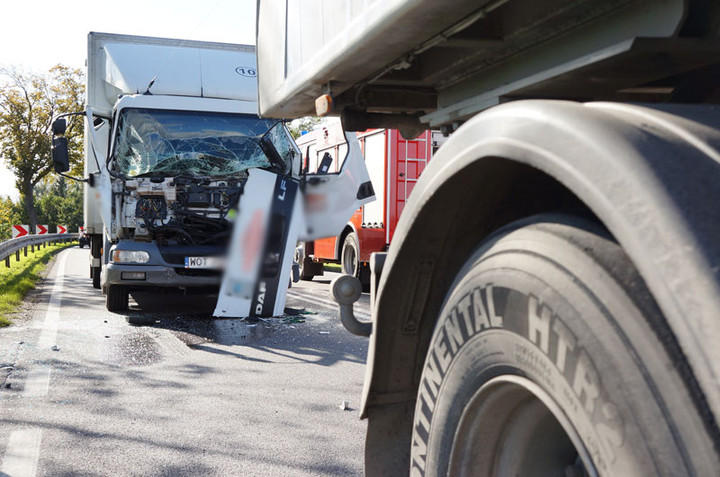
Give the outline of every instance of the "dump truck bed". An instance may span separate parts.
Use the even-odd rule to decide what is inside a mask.
[[[522,98],[641,101],[671,100],[679,84],[673,80],[691,71],[716,65],[720,59],[719,43],[713,37],[718,30],[718,6],[694,0],[550,0],[542,2],[527,0],[455,1],[409,0],[277,2],[258,0],[258,34],[259,106],[263,116],[289,118],[315,114],[314,99],[327,92],[333,96],[336,113],[347,109],[357,114],[416,115],[427,126],[436,126],[466,119],[479,111],[503,101]]]

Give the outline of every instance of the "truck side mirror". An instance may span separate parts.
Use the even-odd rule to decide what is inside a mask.
[[[53,138],[51,152],[52,150],[52,159],[55,172],[59,173],[63,173],[68,171],[70,167],[69,163],[68,144],[67,138],[61,136]],[[53,130],[55,127],[55,123],[53,123]]]
[[[65,118],[58,118],[53,121],[52,126],[52,132],[54,136],[61,136],[65,134],[67,126],[67,122]]]

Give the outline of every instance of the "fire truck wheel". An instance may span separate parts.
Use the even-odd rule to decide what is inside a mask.
[[[569,476],[716,475],[720,465],[717,450],[717,426],[697,386],[689,366],[656,303],[622,248],[597,225],[567,215],[541,215],[516,223],[495,234],[476,250],[458,275],[447,296],[434,331],[420,381],[413,425],[410,475]]]
[[[359,246],[357,237],[355,233],[351,232],[346,236],[342,246],[341,257],[341,267],[342,273],[354,276],[359,278],[360,267],[359,256]]]
[[[106,304],[107,311],[117,312],[118,311],[124,311],[128,309],[129,293],[126,287],[121,285],[111,285],[107,287]]]

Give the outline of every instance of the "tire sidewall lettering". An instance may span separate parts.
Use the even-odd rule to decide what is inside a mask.
[[[473,347],[474,362],[470,365],[476,370],[501,366],[536,383],[572,418],[573,425],[593,463],[601,474],[608,473],[616,457],[617,451],[625,442],[624,424],[618,408],[603,387],[601,376],[587,342],[571,325],[577,322],[569,306],[559,306],[557,311],[545,301],[556,303],[557,299],[549,300],[505,286],[489,283],[470,287],[461,285],[445,306],[431,342],[419,388],[415,414],[411,452],[411,475],[425,475],[431,431],[438,402],[443,399],[443,390],[456,362]]]

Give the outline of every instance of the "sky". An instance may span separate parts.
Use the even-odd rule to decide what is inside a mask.
[[[62,2],[55,0],[4,0],[0,5],[3,22],[0,28],[0,67],[14,66],[28,72],[43,73],[57,63],[72,67],[84,68],[87,46],[87,35],[90,31],[232,43],[255,44],[255,16],[256,0],[124,0],[117,2],[102,0],[75,0]],[[10,196],[17,201],[18,195],[14,183],[14,177],[0,157],[0,196]]]

